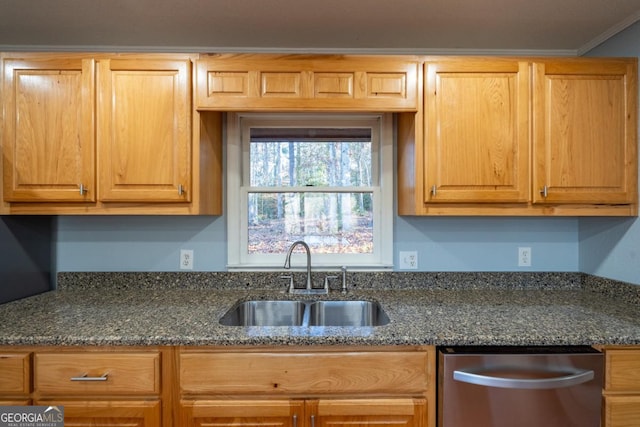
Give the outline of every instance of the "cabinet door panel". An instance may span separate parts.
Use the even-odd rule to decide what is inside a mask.
[[[605,416],[603,427],[637,427],[640,423],[640,396],[605,396]]]
[[[230,427],[295,427],[302,424],[304,415],[303,401],[275,400],[235,400],[227,401],[201,400],[199,401],[181,401],[182,419],[180,425],[186,427],[203,427],[207,426]]]
[[[529,67],[526,62],[506,61],[444,61],[427,65],[427,81],[425,135],[427,145],[424,200],[428,202],[524,202],[528,201],[529,91]]]
[[[94,61],[86,59],[4,59],[4,101],[5,119],[3,148],[4,154],[4,200],[14,202],[78,202],[95,201],[94,132]]]
[[[374,425],[381,425],[385,427],[426,427],[427,423],[426,416],[426,399],[369,399],[335,400],[325,399],[316,401],[307,401],[307,407],[308,417],[314,416],[314,423],[316,427],[366,427]]]
[[[99,62],[99,108],[98,135],[100,179],[100,200],[109,202],[148,201],[185,202],[191,199],[191,178],[190,158],[191,154],[190,75],[190,61],[148,60],[119,60],[113,59]]]
[[[84,401],[45,400],[36,402],[39,405],[64,406],[64,427],[108,426],[113,427],[161,427],[161,405],[158,400],[146,401]]]
[[[637,95],[636,68],[629,62],[596,60],[578,64],[568,61],[553,63],[535,64],[535,138],[534,143],[535,157],[533,203],[580,203],[622,204],[634,202],[637,180],[637,169],[633,168],[636,156],[636,99]]]
[[[0,354],[0,394],[28,394],[30,391],[30,366],[29,368],[30,357],[30,353],[7,353],[5,354]]]

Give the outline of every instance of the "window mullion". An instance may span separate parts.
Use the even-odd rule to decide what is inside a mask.
[[[374,191],[376,187],[364,187],[360,186],[356,187],[340,187],[318,186],[305,186],[283,187],[257,187],[245,186],[241,188],[247,192],[262,193],[340,193],[370,193]]]

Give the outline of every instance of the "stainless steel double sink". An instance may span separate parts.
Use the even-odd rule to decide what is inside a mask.
[[[381,326],[389,323],[389,318],[378,302],[361,300],[339,300],[307,301],[281,300],[252,300],[236,303],[220,320],[220,324],[230,326],[320,326],[359,327]]]

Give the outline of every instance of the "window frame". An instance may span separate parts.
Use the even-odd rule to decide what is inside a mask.
[[[227,116],[226,128],[227,180],[227,247],[228,251],[227,268],[231,270],[270,270],[283,268],[285,254],[249,254],[247,250],[248,236],[248,221],[247,196],[252,190],[264,188],[249,186],[249,127],[289,127],[293,125],[304,127],[325,127],[372,126],[372,166],[374,179],[377,172],[377,184],[370,187],[325,187],[313,188],[312,192],[344,192],[371,191],[373,195],[373,252],[368,254],[321,254],[312,252],[312,267],[333,268],[343,266],[353,269],[374,270],[388,270],[393,268],[393,134],[393,115],[389,113],[276,113],[230,112]],[[297,267],[305,265],[304,253],[293,255],[292,266]],[[292,193],[301,188],[294,187]]]

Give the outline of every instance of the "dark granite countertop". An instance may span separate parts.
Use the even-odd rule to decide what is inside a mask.
[[[345,298],[377,300],[388,314],[391,322],[386,326],[358,328],[324,327],[234,327],[219,325],[218,320],[237,301],[243,299],[289,299],[281,287],[266,289],[247,275],[206,273],[183,276],[179,273],[144,274],[116,273],[64,274],[57,290],[0,305],[0,345],[211,345],[222,346],[245,345],[565,345],[592,344],[640,344],[640,287],[573,273],[520,275],[495,273],[416,273],[412,274],[394,273],[355,273],[353,289]],[[328,299],[344,298],[336,291]]]

